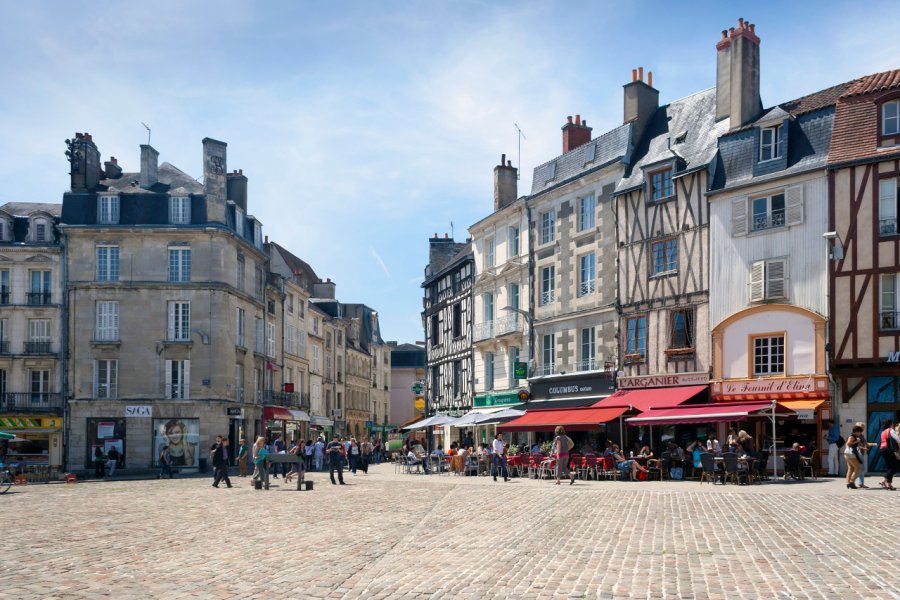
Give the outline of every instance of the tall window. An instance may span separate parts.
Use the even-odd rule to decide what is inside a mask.
[[[97,281],[108,281],[112,282],[119,281],[119,245],[98,245],[96,248],[96,275]]]
[[[189,197],[171,197],[169,201],[169,222],[173,224],[189,224],[191,221],[191,205]]]
[[[520,309],[520,289],[518,283],[510,283],[508,286],[509,301],[508,305],[513,308]]]
[[[26,351],[32,353],[44,354],[50,352],[51,341],[50,332],[50,327],[51,321],[48,319],[29,319],[28,324],[28,340],[26,343]]]
[[[508,230],[508,238],[509,248],[508,253],[510,258],[518,256],[520,253],[520,228],[517,226],[511,226]]]
[[[5,354],[9,353],[9,338],[8,319],[4,318],[0,320],[0,354]],[[5,375],[5,370],[3,372]]]
[[[236,286],[238,290],[243,291],[244,287],[245,260],[243,255],[238,255],[237,259],[236,278]]]
[[[166,380],[165,384],[166,388],[166,398],[171,399],[189,399],[190,369],[190,360],[166,360]]]
[[[266,348],[268,357],[275,357],[276,352],[275,351],[276,347],[275,338],[275,323],[269,322],[266,325],[267,333]]]
[[[254,351],[257,353],[262,354],[264,350],[264,335],[263,320],[255,316],[254,321]]]
[[[453,397],[456,398],[460,397],[462,390],[462,360],[457,360],[453,362]]]
[[[492,238],[485,240],[485,267],[491,267],[495,266],[495,240]]]
[[[677,270],[677,238],[652,243],[653,271],[654,275],[671,272]]]
[[[898,216],[898,198],[900,198],[900,179],[890,178],[892,179],[881,179],[879,183],[879,213],[880,233],[883,235],[891,235],[899,232],[897,224]]]
[[[494,390],[494,376],[495,378],[494,366],[495,356],[493,352],[486,352],[484,355],[485,381],[485,390]]]
[[[578,295],[583,296],[591,294],[595,291],[595,255],[592,253],[579,257],[579,282]]]
[[[785,197],[784,193],[779,193],[768,197],[756,198],[751,201],[752,211],[751,231],[757,231],[777,227],[781,227],[785,225]]]
[[[784,344],[785,338],[782,336],[758,337],[753,338],[754,360],[753,375],[775,375],[784,373]]]
[[[113,399],[117,398],[117,360],[94,360],[94,397],[98,399]]]
[[[105,224],[115,224],[119,223],[119,197],[114,195],[100,195],[98,198],[98,223]]]
[[[453,307],[453,338],[460,337],[462,334],[462,303],[456,303]]]
[[[315,345],[312,348],[312,371],[316,373],[320,373],[320,347]]]
[[[307,332],[301,329],[298,332],[298,341],[299,351],[298,355],[302,358],[307,358]]]
[[[440,343],[439,315],[433,314],[430,319],[430,337],[432,345],[436,345]]]
[[[244,402],[244,365],[239,363],[235,365],[235,379],[236,401],[240,402]]]
[[[184,301],[168,301],[168,330],[167,332],[169,341],[190,341],[190,302]]]
[[[46,369],[34,369],[30,371],[31,404],[44,404],[49,402],[50,386],[50,371]]]
[[[596,332],[594,327],[581,329],[581,360],[578,366],[579,371],[596,370]]]
[[[41,220],[42,221],[35,221],[34,241],[38,242],[42,242],[47,241],[47,225],[45,221]]]
[[[540,243],[545,244],[551,242],[555,239],[555,211],[552,210],[547,212],[541,213],[540,218],[541,229],[540,230]]]
[[[670,314],[670,349],[688,349],[694,347],[694,331],[693,312],[689,310],[673,310]]]
[[[239,237],[245,237],[245,217],[244,212],[240,207],[235,206],[235,230]]]
[[[189,247],[169,247],[169,261],[168,276],[170,282],[186,282],[190,281],[191,275],[191,251]]]
[[[883,135],[888,136],[896,135],[900,134],[900,100],[885,103],[882,107],[882,127]]]
[[[489,323],[494,320],[494,297],[492,293],[486,293],[483,295],[484,309],[484,322]]]
[[[754,262],[751,266],[750,297],[751,302],[759,302],[767,300],[780,299],[787,297],[787,259],[780,258]]]
[[[243,348],[246,348],[245,327],[245,311],[241,308],[236,308],[236,345]]]
[[[96,301],[96,320],[95,339],[98,341],[117,341],[119,338],[119,301]]]
[[[258,265],[254,265],[255,277],[255,294],[257,298],[262,299],[264,294],[264,280],[262,268]]]
[[[672,169],[668,168],[650,174],[650,199],[653,201],[659,201],[674,196],[674,189],[672,177]]]
[[[626,319],[626,358],[642,358],[646,357],[647,330],[647,316],[640,316]]]
[[[881,277],[881,329],[900,329],[900,311],[897,304],[898,293],[897,286],[900,282],[900,278],[895,274],[883,274]]]
[[[763,128],[760,133],[760,161],[772,160],[780,157],[781,126]]]
[[[28,299],[28,305],[49,305],[51,301],[51,271],[47,270],[34,271],[30,271],[31,283],[31,288]]]
[[[553,265],[541,268],[541,294],[540,303],[542,306],[555,302],[555,266]]]
[[[0,270],[0,304],[5,305],[10,303],[10,272],[8,269]]]
[[[296,354],[296,341],[295,343],[296,335],[296,328],[292,325],[288,325],[286,328],[286,346],[285,351],[291,354]]]
[[[555,362],[555,334],[546,334],[542,336],[541,352],[542,360],[541,374],[546,375],[553,374],[555,370],[554,366]]]
[[[595,224],[595,213],[596,201],[594,196],[591,195],[580,199],[579,198],[578,229],[580,231],[593,228]]]

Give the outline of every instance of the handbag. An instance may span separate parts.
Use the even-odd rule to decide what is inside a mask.
[[[846,445],[846,440],[842,437],[844,436],[839,436],[839,437],[835,443],[839,449]]]
[[[671,467],[670,473],[671,479],[676,480],[683,480],[683,467]]]

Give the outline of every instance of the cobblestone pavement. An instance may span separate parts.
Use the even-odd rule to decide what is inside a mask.
[[[234,489],[214,489],[207,478],[42,485],[14,488],[0,499],[4,547],[0,564],[0,598],[375,598],[838,598],[900,598],[900,492],[845,489],[840,480],[717,486],[692,482],[577,482],[574,487],[524,479],[495,484],[488,478],[396,474],[390,464],[370,468],[370,475],[345,476],[349,486],[330,486],[325,475],[311,474],[317,488],[311,493],[275,488],[267,492],[253,490],[248,480],[234,477]]]

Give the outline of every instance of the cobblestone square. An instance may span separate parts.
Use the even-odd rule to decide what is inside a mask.
[[[774,483],[746,487],[677,482],[578,482],[573,486],[523,479],[494,483],[487,477],[396,474],[390,464],[370,468],[370,475],[346,475],[347,486],[331,486],[325,474],[311,474],[316,486],[311,493],[276,486],[267,492],[253,490],[248,479],[234,477],[234,489],[212,488],[208,478],[17,486],[1,498],[5,548],[0,566],[0,598],[501,598],[900,598],[900,561],[896,557],[900,494],[877,489],[850,491],[838,480]]]

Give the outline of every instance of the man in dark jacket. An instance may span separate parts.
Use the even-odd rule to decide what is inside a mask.
[[[219,482],[223,480],[228,488],[232,487],[227,471],[228,465],[227,461],[228,457],[228,439],[221,436],[216,436],[216,444],[211,448],[212,462],[215,473],[213,487],[219,488]]]

